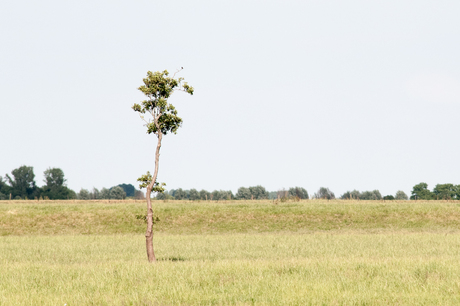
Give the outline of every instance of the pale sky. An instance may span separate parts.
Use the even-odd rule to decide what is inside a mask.
[[[43,172],[49,167],[58,167],[64,171],[69,187],[75,190],[109,187],[122,183],[138,185],[135,179],[149,170],[153,173],[156,137],[146,134],[143,122],[130,107],[144,98],[137,89],[148,71],[185,69],[179,74],[196,89],[193,97],[177,91],[170,99],[185,122],[177,135],[166,135],[161,151],[159,181],[167,183],[167,189],[237,190],[241,186],[261,185],[270,191],[297,186],[305,187],[311,195],[321,187],[328,187],[338,196],[349,190],[380,190],[383,196],[401,190],[409,194],[415,184],[426,182],[431,190],[438,182],[460,184],[459,141],[460,85],[460,2],[439,0],[331,1],[98,1],[20,1],[3,0],[0,4],[0,176],[22,165],[34,166],[38,186],[43,186]]]

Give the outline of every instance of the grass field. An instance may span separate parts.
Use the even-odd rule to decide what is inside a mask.
[[[398,202],[312,201],[273,204],[268,201],[214,203],[168,202],[155,202],[155,211],[160,220],[155,225],[154,245],[158,263],[150,266],[146,259],[144,231],[146,224],[135,215],[145,214],[144,202],[31,202],[2,201],[0,208],[0,305],[224,305],[228,304],[249,305],[458,305],[460,301],[460,205],[455,202]]]

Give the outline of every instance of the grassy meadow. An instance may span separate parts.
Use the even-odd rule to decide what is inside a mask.
[[[423,201],[309,201],[278,203],[272,201],[198,202],[174,201],[154,201],[156,218],[154,244],[158,264],[147,264],[144,235],[146,224],[137,216],[145,214],[145,203],[141,201],[100,202],[58,201],[0,201],[0,305],[290,305],[458,305],[460,301],[460,202]]]

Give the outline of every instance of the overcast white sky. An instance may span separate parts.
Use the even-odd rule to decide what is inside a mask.
[[[159,181],[166,182],[168,189],[184,188],[237,190],[241,186],[263,185],[269,191],[296,186],[305,187],[312,195],[320,186],[328,187],[338,195],[352,189],[365,190],[379,189],[383,195],[402,190],[409,194],[415,183],[428,182],[430,190],[437,183],[460,183],[459,141],[460,81],[460,1],[395,0],[375,1],[210,1],[66,1],[48,0],[38,1],[2,0],[0,6],[0,176],[22,165],[34,166],[37,185],[43,185],[43,171],[50,167],[59,167],[64,171],[70,188],[75,190],[108,187],[123,183],[137,184],[135,179],[148,170],[153,171],[156,137],[146,134],[141,119],[130,107],[144,98],[137,89],[148,71],[185,69],[179,74],[196,89],[193,96],[177,92],[170,98],[185,122],[177,135],[165,136],[161,152]]]

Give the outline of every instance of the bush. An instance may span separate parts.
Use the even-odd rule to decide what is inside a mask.
[[[358,190],[354,190],[352,191],[348,191],[341,196],[341,199],[359,199],[360,197],[360,192]]]
[[[187,192],[181,188],[180,188],[176,190],[175,191],[173,195],[176,200],[180,200],[187,199]]]
[[[239,200],[244,199],[249,200],[247,199],[251,199],[251,193],[249,189],[249,188],[244,187],[240,187],[235,195],[235,198]]]
[[[258,185],[258,186],[249,187],[249,188],[244,187],[240,187],[237,192],[235,196],[236,199],[247,199],[245,200],[252,199],[267,199],[269,198],[269,194],[263,186]]]
[[[380,194],[379,190],[376,190],[372,191],[368,191],[362,192],[359,199],[364,200],[381,200],[382,198],[381,194]]]
[[[400,191],[397,191],[395,196],[395,200],[408,200],[408,197],[403,191],[399,190]]]
[[[350,191],[348,191],[341,196],[341,199],[350,199],[369,200],[381,200],[382,198],[381,193],[377,190],[360,192],[357,190]]]
[[[205,190],[201,190],[199,193],[201,201],[202,200],[210,200],[211,196],[210,198],[211,195],[210,192],[209,192]]]
[[[77,193],[77,198],[80,200],[89,200],[90,198],[90,194],[88,190],[82,188],[78,194]]]
[[[307,190],[301,187],[295,187],[289,189],[289,196],[291,197],[295,197],[299,199],[309,199],[309,196]]]
[[[123,188],[119,186],[115,186],[117,187],[113,187],[110,191],[110,195],[109,193],[111,199],[125,199],[126,197],[126,193],[123,189]]]
[[[157,193],[155,199],[160,200],[173,200],[174,198],[165,191],[166,192],[161,193]]]
[[[219,200],[231,200],[233,197],[233,195],[231,191],[226,191],[222,190],[218,191],[219,190],[214,190],[211,195],[212,196],[212,200],[218,201]]]
[[[189,199],[192,200],[198,200],[200,199],[200,195],[198,191],[195,189],[191,189],[189,192]]]
[[[317,199],[335,199],[335,195],[331,190],[330,192],[329,188],[324,187],[320,187],[320,188],[317,193],[314,194],[314,198]]]

